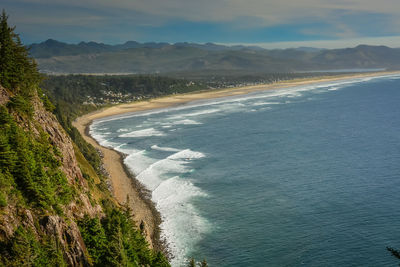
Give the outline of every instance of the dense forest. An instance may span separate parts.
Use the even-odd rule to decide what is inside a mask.
[[[65,266],[69,265],[90,266],[169,266],[167,259],[162,253],[150,249],[143,235],[131,218],[131,211],[126,207],[119,205],[112,197],[105,184],[106,177],[97,169],[92,167],[81,153],[81,143],[74,144],[51,112],[56,108],[39,87],[42,78],[37,71],[35,62],[28,57],[28,53],[13,28],[8,25],[8,18],[3,10],[0,21],[0,172],[0,266]]]

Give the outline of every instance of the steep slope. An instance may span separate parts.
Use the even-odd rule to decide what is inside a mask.
[[[8,26],[6,15],[3,10],[0,20],[0,241],[0,266],[170,266],[163,254],[150,249],[145,237],[146,230],[138,227],[131,217],[133,211],[117,202],[112,196],[107,186],[107,177],[95,169],[86,159],[52,112],[55,108],[39,87],[40,77],[37,71],[35,62],[29,58],[13,28]]]
[[[19,114],[13,109],[10,114],[5,107],[12,96],[1,86],[0,91],[2,98],[2,121],[1,128],[3,137],[8,137],[8,153],[2,155],[3,162],[8,159],[7,155],[15,151],[16,160],[24,161],[24,157],[17,151],[22,148],[27,158],[27,162],[36,165],[43,164],[41,170],[36,166],[22,174],[18,174],[18,168],[24,167],[16,165],[11,168],[2,164],[2,173],[12,186],[8,187],[9,192],[16,192],[21,197],[15,199],[9,195],[4,196],[8,204],[1,208],[0,224],[0,235],[3,242],[11,241],[20,231],[30,232],[33,238],[42,238],[52,236],[60,246],[58,253],[63,254],[65,261],[68,265],[86,265],[90,262],[87,251],[78,227],[76,221],[87,215],[92,217],[103,216],[102,208],[89,200],[89,194],[88,183],[84,178],[76,160],[72,143],[57,121],[54,115],[45,110],[39,98],[35,95],[32,101],[33,107],[33,114],[31,118]],[[47,146],[49,158],[47,162],[41,158],[29,158],[31,151],[27,150],[38,141],[37,146]],[[64,203],[63,198],[54,197],[54,202],[45,199],[39,194],[66,194],[67,190],[69,195]],[[13,146],[12,139],[19,140],[25,137],[26,148],[22,142]],[[26,177],[40,171],[44,172],[42,176],[32,177]],[[8,133],[7,128],[15,127],[15,133]],[[54,161],[58,168],[51,167],[50,161]],[[35,153],[44,152],[35,147]],[[3,148],[7,147],[3,139]],[[55,180],[53,176],[59,176]],[[11,262],[15,259],[7,259]]]

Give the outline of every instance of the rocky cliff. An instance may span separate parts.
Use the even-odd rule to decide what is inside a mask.
[[[66,205],[62,207],[64,216],[53,214],[43,214],[42,210],[29,207],[22,207],[16,203],[11,203],[2,209],[0,215],[0,239],[4,241],[12,239],[16,230],[21,226],[32,231],[37,238],[44,236],[49,236],[55,239],[64,253],[64,257],[69,265],[75,266],[88,265],[89,262],[87,249],[75,220],[82,219],[86,214],[92,217],[103,216],[101,205],[91,203],[88,194],[90,194],[87,181],[84,179],[78,164],[71,139],[65,132],[54,115],[46,110],[36,94],[32,99],[34,114],[30,120],[19,116],[16,119],[19,125],[27,131],[32,131],[37,137],[41,131],[47,133],[51,144],[60,152],[56,157],[62,162],[60,168],[67,178],[69,184],[77,189],[78,193],[76,198]],[[4,88],[0,86],[0,104],[6,106],[12,96],[10,92]]]

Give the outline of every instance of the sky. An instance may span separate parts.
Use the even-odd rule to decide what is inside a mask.
[[[16,30],[25,44],[41,42],[50,38],[69,43],[77,43],[81,41],[93,41],[111,44],[123,43],[132,40],[142,42],[190,42],[203,43],[210,42],[222,44],[246,44],[257,45],[267,48],[283,48],[305,46],[328,48],[354,47],[359,44],[382,45],[393,47],[400,47],[400,0],[394,0],[192,0],[2,0],[0,7],[4,8],[9,16],[9,23],[16,26]]]

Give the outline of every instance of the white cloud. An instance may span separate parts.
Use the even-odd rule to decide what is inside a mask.
[[[201,21],[222,22],[231,21],[245,17],[254,17],[264,26],[286,23],[295,21],[299,19],[328,19],[334,10],[346,10],[350,12],[362,12],[377,13],[400,16],[400,1],[396,0],[298,0],[202,0],[89,0],[14,0],[15,3],[32,3],[41,4],[49,6],[54,5],[64,5],[83,8],[110,10],[117,9],[137,12],[165,18],[182,19],[190,21]]]
[[[251,0],[96,0],[3,0],[8,12],[8,6],[16,12],[10,13],[12,22],[17,25],[47,25],[95,27],[106,27],[120,25],[124,26],[129,25],[131,29],[142,27],[161,27],[170,23],[197,22],[216,23],[222,25],[232,32],[254,28],[272,27],[279,25],[291,25],[301,34],[308,36],[332,38],[353,38],[370,35],[395,35],[400,34],[400,0]],[[368,20],[369,16],[378,14],[374,19],[381,19],[381,21]],[[366,22],[359,22],[355,18],[364,17]],[[380,25],[369,31],[369,27],[374,24]]]

